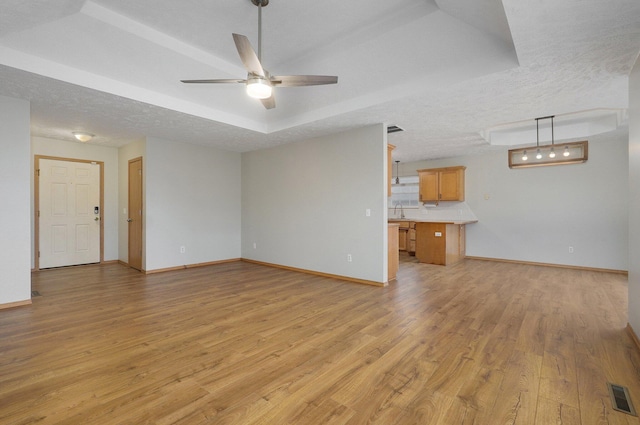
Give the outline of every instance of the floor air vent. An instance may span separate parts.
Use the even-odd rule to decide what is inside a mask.
[[[607,383],[612,402],[613,409],[622,412],[635,416],[637,416],[636,412],[634,408],[627,388],[623,386],[615,384]]]
[[[31,292],[32,299],[34,297],[42,296],[40,295],[42,294],[38,293],[40,292],[35,290]]]

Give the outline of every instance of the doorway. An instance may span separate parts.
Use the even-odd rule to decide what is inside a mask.
[[[34,226],[35,234],[35,269],[59,267],[84,264],[101,263],[103,259],[103,182],[104,162],[53,157],[35,156],[34,212],[35,218]]]
[[[129,160],[128,169],[128,232],[128,263],[130,267],[142,271],[142,254],[143,210],[142,195],[143,184],[142,157]]]

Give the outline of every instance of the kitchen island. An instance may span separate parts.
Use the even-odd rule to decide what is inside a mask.
[[[446,265],[453,264],[461,260],[465,257],[466,247],[466,242],[465,225],[477,222],[477,220],[449,220],[415,219],[389,219],[390,223],[415,222],[415,254],[417,259],[421,262],[439,265]]]

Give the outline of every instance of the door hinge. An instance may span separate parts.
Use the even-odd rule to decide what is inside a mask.
[[[40,174],[40,169],[37,169],[37,175],[39,178]]]
[[[139,168],[138,172],[141,177],[142,174],[142,170],[140,169]]]
[[[38,251],[38,258],[40,258],[40,251]]]
[[[40,216],[40,211],[38,209],[37,215],[39,219]]]

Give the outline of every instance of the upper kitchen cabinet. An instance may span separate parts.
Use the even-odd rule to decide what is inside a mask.
[[[464,180],[464,175],[466,167],[461,166],[443,168],[418,170],[419,180],[419,196],[420,202],[458,201],[465,201],[464,190],[465,185]]]

